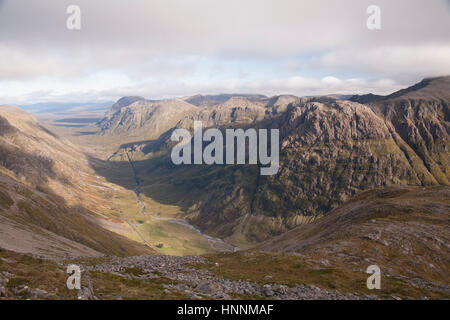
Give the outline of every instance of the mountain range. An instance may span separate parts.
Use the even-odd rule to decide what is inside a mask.
[[[417,84],[386,96],[372,95],[298,97],[291,95],[272,96],[237,94],[201,95],[161,100],[133,96],[120,98],[96,124],[81,123],[79,129],[52,126],[13,106],[0,105],[0,267],[10,271],[0,277],[0,294],[19,295],[26,290],[13,284],[36,276],[23,270],[45,263],[50,289],[54,273],[63,280],[65,275],[60,266],[46,261],[88,258],[93,260],[77,260],[92,275],[97,291],[89,288],[88,299],[100,294],[107,299],[119,295],[128,297],[198,298],[200,294],[216,298],[244,297],[287,298],[374,298],[354,283],[366,264],[378,264],[388,276],[383,298],[395,294],[404,297],[448,297],[450,197],[450,76],[425,79]],[[280,134],[280,160],[278,174],[261,177],[258,165],[174,165],[170,159],[172,130],[181,128],[193,131],[194,121],[202,121],[204,128],[278,129]],[[17,268],[23,269],[21,278],[10,278]],[[11,282],[9,291],[3,288],[4,278]],[[340,285],[350,294],[344,295],[336,291]],[[316,284],[321,288],[298,286],[299,281],[305,285]]]
[[[179,196],[176,203],[183,204],[185,217],[204,232],[238,242],[260,242],[285,232],[303,223],[313,221],[342,204],[360,191],[389,186],[449,186],[450,77],[428,78],[413,86],[386,96],[353,96],[346,100],[333,97],[257,96],[234,96],[223,102],[220,95],[216,100],[209,97],[207,101],[219,101],[214,105],[204,105],[202,96],[161,101],[129,100],[130,104],[123,103],[124,99],[119,100],[119,106],[99,123],[99,135],[133,137],[136,142],[123,145],[122,151],[126,151],[136,164],[137,172],[143,181],[143,190],[158,187],[159,193],[175,189]],[[173,166],[169,160],[170,134],[174,128],[186,128],[192,130],[194,120],[202,121],[204,127],[276,128],[280,130],[280,169],[276,176],[260,177],[256,168],[249,166]],[[124,160],[123,153],[118,152],[115,160]]]

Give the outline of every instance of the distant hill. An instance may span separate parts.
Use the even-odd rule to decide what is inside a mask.
[[[208,107],[216,105],[224,102],[234,97],[239,98],[244,98],[248,100],[253,102],[260,101],[268,97],[263,95],[245,94],[219,94],[217,95],[197,95],[186,98],[185,97],[185,101],[197,106],[204,107]]]
[[[427,78],[423,79],[422,81],[414,85],[385,96],[371,94],[371,93],[363,95],[354,95],[349,98],[350,101],[358,102],[363,104],[370,103],[380,102],[389,100],[393,100],[398,98],[402,99],[441,100],[450,100],[450,93],[448,89],[450,85],[450,76],[441,76],[443,77]]]
[[[348,100],[355,102],[357,102],[363,104],[374,102],[380,100],[384,98],[384,96],[379,95],[375,95],[370,93],[369,94],[361,95],[354,95],[350,97],[349,98]]]
[[[39,103],[24,105],[20,105],[21,108],[31,113],[36,114],[55,113],[53,114],[62,113],[74,112],[91,111],[107,111],[110,107],[113,102],[109,101],[103,102],[85,102],[81,103],[73,102],[75,103],[57,102],[47,102]]]

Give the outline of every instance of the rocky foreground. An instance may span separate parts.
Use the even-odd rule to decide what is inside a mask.
[[[186,256],[148,255],[122,257],[112,256],[108,257],[61,260],[42,259],[28,255],[0,249],[0,299],[52,299],[109,300],[142,299],[146,300],[213,299],[223,300],[232,299],[318,300],[323,299],[337,300],[398,299],[441,299],[450,297],[450,287],[446,283],[445,279],[432,285],[420,277],[406,277],[391,272],[382,267],[381,290],[369,290],[366,285],[368,275],[365,271],[368,263],[364,262],[339,264],[330,257],[325,259],[297,254],[291,255],[253,251],[245,251],[199,256]],[[81,289],[67,289],[68,265],[78,265],[81,270]]]
[[[175,291],[186,293],[192,299],[231,299],[239,295],[244,296],[250,296],[273,299],[291,300],[306,299],[373,299],[378,297],[371,295],[344,294],[334,290],[333,291],[321,289],[313,285],[297,285],[290,287],[286,285],[268,283],[263,285],[250,281],[235,281],[219,277],[209,270],[195,268],[191,266],[208,263],[205,259],[199,256],[184,256],[148,255],[122,258],[114,257],[110,262],[86,267],[86,271],[99,271],[105,273],[110,273],[122,277],[137,279],[152,279],[163,277],[176,281],[176,284],[164,284],[164,292],[168,293]],[[92,290],[81,289],[79,298],[86,299],[96,299],[96,297],[89,294]],[[130,268],[142,270],[139,275],[128,273]],[[270,282],[271,276],[267,275],[266,280]],[[214,268],[220,268],[220,264],[215,264]]]
[[[185,256],[148,255],[120,258],[115,256],[107,262],[91,265],[80,265],[82,272],[82,288],[76,292],[76,298],[80,300],[115,299],[124,299],[118,293],[106,294],[96,287],[92,274],[98,272],[111,275],[130,280],[139,281],[163,279],[170,279],[170,282],[162,284],[161,290],[163,295],[169,295],[173,293],[181,294],[180,297],[191,299],[231,299],[248,298],[271,299],[288,299],[292,300],[305,299],[377,299],[376,295],[343,294],[336,290],[329,290],[321,289],[313,285],[300,285],[290,286],[270,283],[262,284],[250,281],[235,281],[216,276],[213,271],[201,269],[192,266],[204,265],[208,262],[202,257],[196,256]],[[61,298],[58,294],[58,289],[53,292],[27,285],[23,278],[19,277],[16,274],[3,270],[0,274],[0,298],[7,299],[50,299]],[[16,261],[2,258],[2,262],[12,263]],[[265,278],[269,283],[273,276],[267,275]],[[68,264],[60,262],[58,264],[65,268]],[[216,263],[213,268],[219,269],[220,265]]]

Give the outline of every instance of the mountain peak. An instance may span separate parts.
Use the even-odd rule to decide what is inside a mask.
[[[449,93],[450,84],[450,76],[440,76],[442,77],[425,78],[420,82],[416,84],[405,89],[400,90],[389,95],[384,98],[391,99],[401,98],[422,99],[440,100],[443,98],[449,101],[450,97],[450,91]]]
[[[111,113],[113,113],[119,110],[123,107],[125,107],[132,104],[133,103],[139,101],[145,101],[146,99],[142,97],[138,96],[126,96],[121,98],[111,107],[110,112]]]
[[[395,92],[386,96],[376,95],[371,93],[363,95],[354,95],[348,100],[364,104],[387,100],[388,99],[410,99],[433,100],[450,100],[450,76],[441,76],[439,77],[433,77],[425,78],[421,81],[407,88]]]

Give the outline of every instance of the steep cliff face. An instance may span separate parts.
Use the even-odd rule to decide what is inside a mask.
[[[266,184],[259,190],[258,194],[266,194],[258,202],[260,210],[264,211],[264,202],[275,202],[273,206],[287,215],[296,214],[307,216],[321,214],[346,199],[357,190],[384,185],[397,184],[421,184],[416,171],[410,166],[406,157],[393,138],[388,125],[380,118],[375,115],[371,109],[366,106],[346,101],[337,101],[333,102],[308,102],[294,105],[279,122],[282,134],[281,148],[283,162],[278,174],[267,178]],[[277,196],[273,190],[284,191]]]
[[[450,143],[450,77],[435,78],[427,79],[409,88],[405,89],[369,104],[374,111],[391,123],[397,133],[418,156],[437,182],[448,185],[450,180],[450,165],[449,161]]]
[[[382,101],[367,105],[346,101],[338,101],[328,98],[318,98],[304,99],[292,104],[282,116],[270,123],[268,127],[281,128],[281,152],[280,169],[277,175],[266,177],[252,176],[251,170],[238,170],[243,178],[226,185],[227,197],[222,199],[209,188],[209,200],[202,201],[193,221],[211,232],[232,236],[241,232],[249,239],[258,241],[286,231],[299,224],[309,222],[333,209],[361,190],[393,185],[448,185],[449,138],[448,95],[450,88],[448,77],[433,80],[419,87],[423,93],[410,89],[387,97]],[[213,211],[220,222],[214,225]],[[255,183],[257,188],[248,188],[249,183]]]
[[[252,176],[258,171],[236,169],[242,175],[242,179],[231,179],[228,174],[227,197],[219,197],[219,192],[226,187],[221,186],[215,195],[212,187],[208,188],[208,200],[202,202],[194,219],[200,225],[205,225],[208,231],[221,233],[228,229],[230,236],[238,230],[254,241],[260,241],[270,236],[282,233],[299,224],[313,220],[339,205],[360,190],[392,185],[437,185],[439,182],[409,146],[404,142],[390,122],[378,116],[367,106],[352,102],[321,98],[317,99],[305,99],[289,107],[287,112],[279,118],[272,121],[268,126],[272,128],[279,128],[281,135],[281,150],[280,169],[276,175],[265,177]],[[234,219],[222,218],[217,225],[213,222],[213,211],[219,217],[226,216]]]

